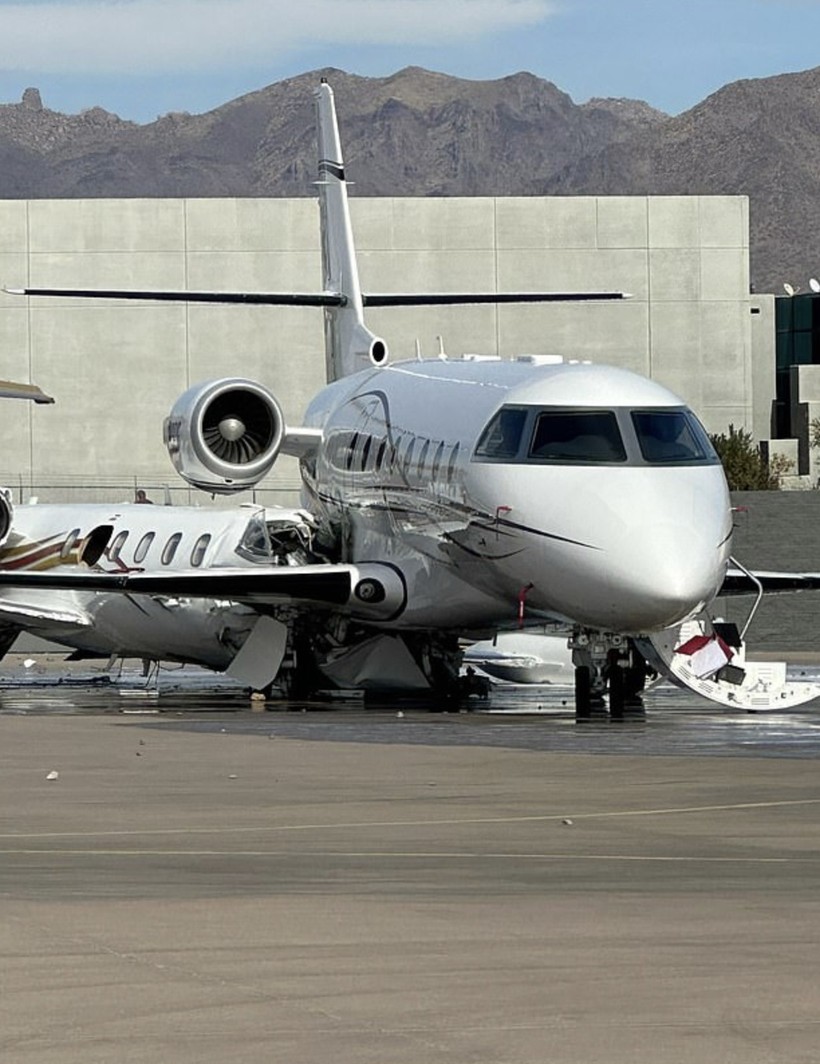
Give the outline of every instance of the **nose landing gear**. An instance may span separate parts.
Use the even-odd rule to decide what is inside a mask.
[[[574,631],[570,641],[575,669],[575,699],[576,721],[589,720],[595,711],[605,711],[608,698],[609,718],[614,721],[622,721],[628,708],[642,709],[641,695],[647,678],[647,664],[628,638],[616,634],[591,632],[584,630]]]

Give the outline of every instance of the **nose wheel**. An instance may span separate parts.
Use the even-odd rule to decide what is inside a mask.
[[[614,721],[623,720],[628,708],[642,708],[641,695],[647,679],[647,666],[645,660],[628,640],[618,635],[610,636],[582,632],[574,634],[570,641],[575,669],[575,705],[576,721],[589,720],[594,714],[608,710],[610,719]]]

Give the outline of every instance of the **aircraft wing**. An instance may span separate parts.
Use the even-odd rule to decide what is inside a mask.
[[[40,404],[47,404],[54,403],[53,397],[49,396],[41,390],[38,386],[31,384],[20,383],[4,380],[0,380],[0,398],[15,398],[28,399]]]
[[[769,593],[820,589],[820,573],[756,570],[748,572],[735,567],[729,567],[719,594],[754,594],[761,590]]]
[[[261,611],[282,606],[335,609],[363,619],[388,620],[400,614],[406,605],[407,591],[401,572],[390,564],[368,563],[361,565],[327,564],[296,566],[261,566],[250,568],[233,567],[156,572],[107,573],[78,567],[60,566],[46,572],[0,570],[0,595],[4,588],[19,588],[121,593],[178,598],[208,598],[236,601]]]

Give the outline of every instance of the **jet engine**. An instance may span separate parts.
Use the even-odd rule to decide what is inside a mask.
[[[13,523],[13,506],[11,496],[11,492],[5,488],[0,488],[0,548],[4,545],[11,532]]]
[[[285,421],[280,405],[269,391],[257,382],[241,378],[225,378],[193,386],[177,400],[163,427],[163,438],[175,468],[188,483],[209,493],[230,494],[253,487],[270,471],[278,454],[285,432]]]

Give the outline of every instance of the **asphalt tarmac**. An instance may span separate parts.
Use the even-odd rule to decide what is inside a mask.
[[[336,700],[319,709],[280,703],[267,712],[233,688],[166,676],[155,691],[126,676],[120,686],[73,674],[58,684],[32,667],[25,684],[13,675],[0,689],[0,1059],[6,1064],[255,1063],[502,1064],[797,1064],[820,1061],[820,712],[817,704],[792,715],[732,715],[669,688],[650,694],[645,717],[575,725],[565,691],[538,689],[504,693],[493,712],[432,714],[415,707]]]

